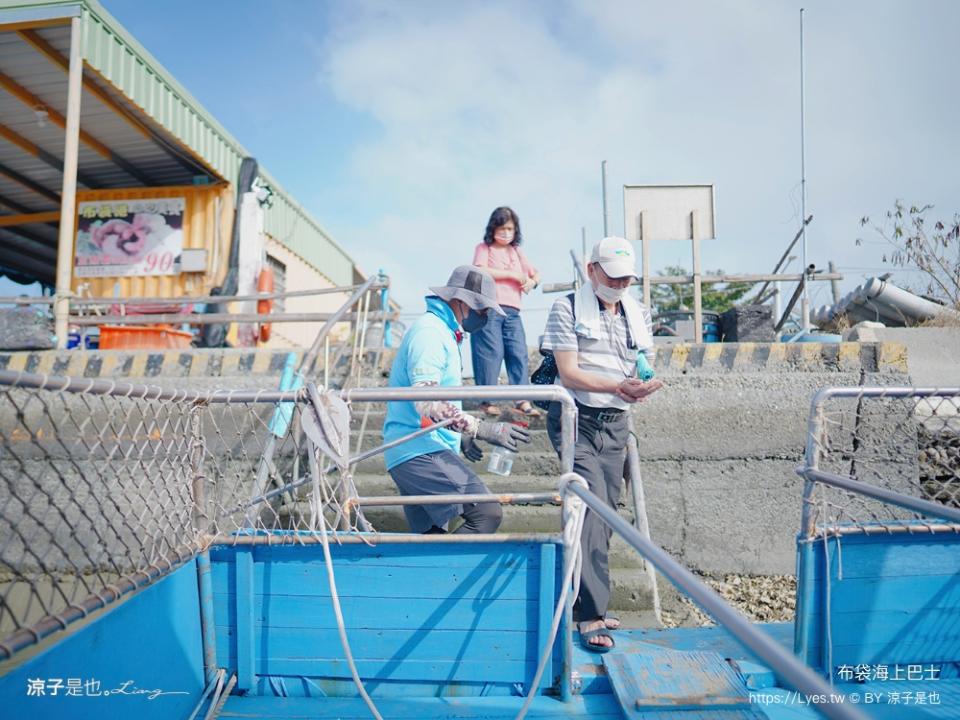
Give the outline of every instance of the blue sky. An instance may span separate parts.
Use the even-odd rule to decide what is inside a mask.
[[[579,247],[582,226],[592,241],[601,236],[600,161],[608,160],[612,232],[623,232],[622,185],[636,183],[715,183],[718,239],[704,242],[704,266],[734,272],[769,272],[799,225],[799,3],[764,0],[663,2],[591,0],[452,2],[179,0],[102,0],[106,8],[295,196],[368,272],[384,266],[405,309],[417,310],[424,287],[443,281],[453,265],[469,261],[492,208],[509,203],[520,213],[527,253],[549,282],[571,278],[568,250]],[[844,290],[883,270],[881,243],[855,247],[861,215],[879,216],[897,199],[934,204],[945,219],[960,209],[958,94],[960,3],[938,0],[916,2],[811,0],[806,6],[808,212],[816,216],[808,231],[810,261],[824,267],[832,258],[845,273]],[[689,263],[687,244],[667,243],[654,247],[652,268]],[[529,297],[528,338],[537,334],[552,296]],[[815,285],[814,304],[829,302],[829,285]]]

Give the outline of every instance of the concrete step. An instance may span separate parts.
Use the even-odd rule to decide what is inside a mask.
[[[512,474],[521,476],[538,475],[550,476],[557,478],[560,474],[560,464],[556,454],[549,452],[532,452],[520,451],[513,460]],[[386,472],[382,454],[359,462],[356,466],[356,472],[363,474],[382,474]],[[478,474],[486,479],[492,476],[486,469],[489,456],[489,452],[485,451],[483,459],[478,463],[471,463],[465,460],[474,470]]]
[[[558,476],[526,475],[518,473],[508,476],[490,475],[483,480],[491,492],[497,493],[518,492],[548,492],[557,490],[559,483]],[[359,494],[368,496],[381,495],[393,496],[398,494],[396,486],[391,478],[386,473],[366,474],[357,473],[353,476]]]
[[[378,402],[357,402],[352,404],[351,428],[355,429],[360,427],[363,417],[367,415],[367,428],[382,428],[386,409],[386,403]],[[483,420],[495,421],[525,422],[531,431],[546,430],[546,417],[542,416],[538,418],[526,416],[515,412],[505,412],[496,417],[483,416],[479,412],[475,402],[464,402],[464,411],[474,415]]]
[[[549,505],[503,505],[504,518],[500,530],[513,533],[559,533],[561,525],[561,510],[559,506]],[[550,492],[557,490],[557,479],[540,476],[516,476],[504,477],[493,475],[483,479],[491,493],[501,494],[511,492]],[[385,507],[370,507],[365,510],[365,515],[378,530],[389,532],[406,532],[408,528],[405,521],[402,510],[399,506]],[[395,496],[399,492],[388,475],[358,475],[353,478],[360,496]],[[642,567],[642,561],[639,555],[615,535],[611,542],[610,567],[637,568]],[[631,524],[634,520],[633,508],[621,503],[619,513]]]
[[[530,443],[520,445],[520,454],[539,453],[553,454],[554,450],[546,431],[541,429],[532,429],[530,433]],[[364,452],[379,446],[384,443],[382,428],[368,424],[362,437],[360,452]],[[359,425],[355,428],[351,428],[351,450],[356,454],[356,445],[359,434]],[[485,453],[494,447],[482,440],[478,442]]]

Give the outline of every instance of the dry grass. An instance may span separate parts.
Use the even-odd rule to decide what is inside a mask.
[[[841,334],[850,329],[853,325],[849,317],[845,312],[833,318],[831,324],[833,332]]]
[[[960,328],[960,308],[956,308],[956,314],[946,311],[933,318],[918,323],[916,327],[954,328]]]

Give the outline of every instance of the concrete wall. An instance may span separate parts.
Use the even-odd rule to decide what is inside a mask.
[[[659,348],[655,368],[667,387],[634,411],[641,445],[642,472],[654,540],[693,569],[714,573],[784,574],[794,572],[794,541],[800,518],[802,482],[794,471],[802,457],[810,401],[817,390],[831,386],[908,384],[906,348],[890,343],[797,344],[732,344],[667,346]],[[196,387],[275,388],[286,353],[242,350],[195,350],[162,352],[50,352],[0,354],[0,368],[92,377],[147,378],[150,383]],[[539,424],[534,443],[519,456],[514,466],[514,479],[558,476],[559,466]],[[366,445],[379,443],[382,406],[370,420]],[[362,463],[357,472],[384,477],[382,459]]]
[[[901,344],[906,347],[908,358],[908,371],[913,384],[917,386],[930,387],[960,387],[960,327],[871,328],[857,326],[848,333],[850,340],[865,342],[892,342]]]
[[[330,288],[335,285],[307,261],[273,238],[268,238],[266,252],[286,266],[286,292]],[[309,348],[322,326],[321,322],[301,323],[276,323],[272,325],[271,337],[267,345],[270,349],[285,348]],[[334,293],[325,295],[287,298],[283,312],[290,313],[333,313],[350,297],[345,293]],[[339,327],[334,329],[331,342],[348,333],[348,323],[341,323]]]
[[[905,348],[892,344],[741,344],[695,346],[685,345],[659,348],[656,369],[666,388],[633,411],[641,445],[642,470],[653,539],[693,569],[713,573],[785,574],[795,570],[794,543],[800,520],[802,481],[794,471],[802,459],[810,401],[822,387],[873,384],[907,384]]]

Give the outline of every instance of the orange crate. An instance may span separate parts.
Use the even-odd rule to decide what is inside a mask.
[[[100,326],[100,336],[99,349],[187,349],[191,347],[192,333],[174,330],[172,325],[162,324],[145,326],[107,325]]]

